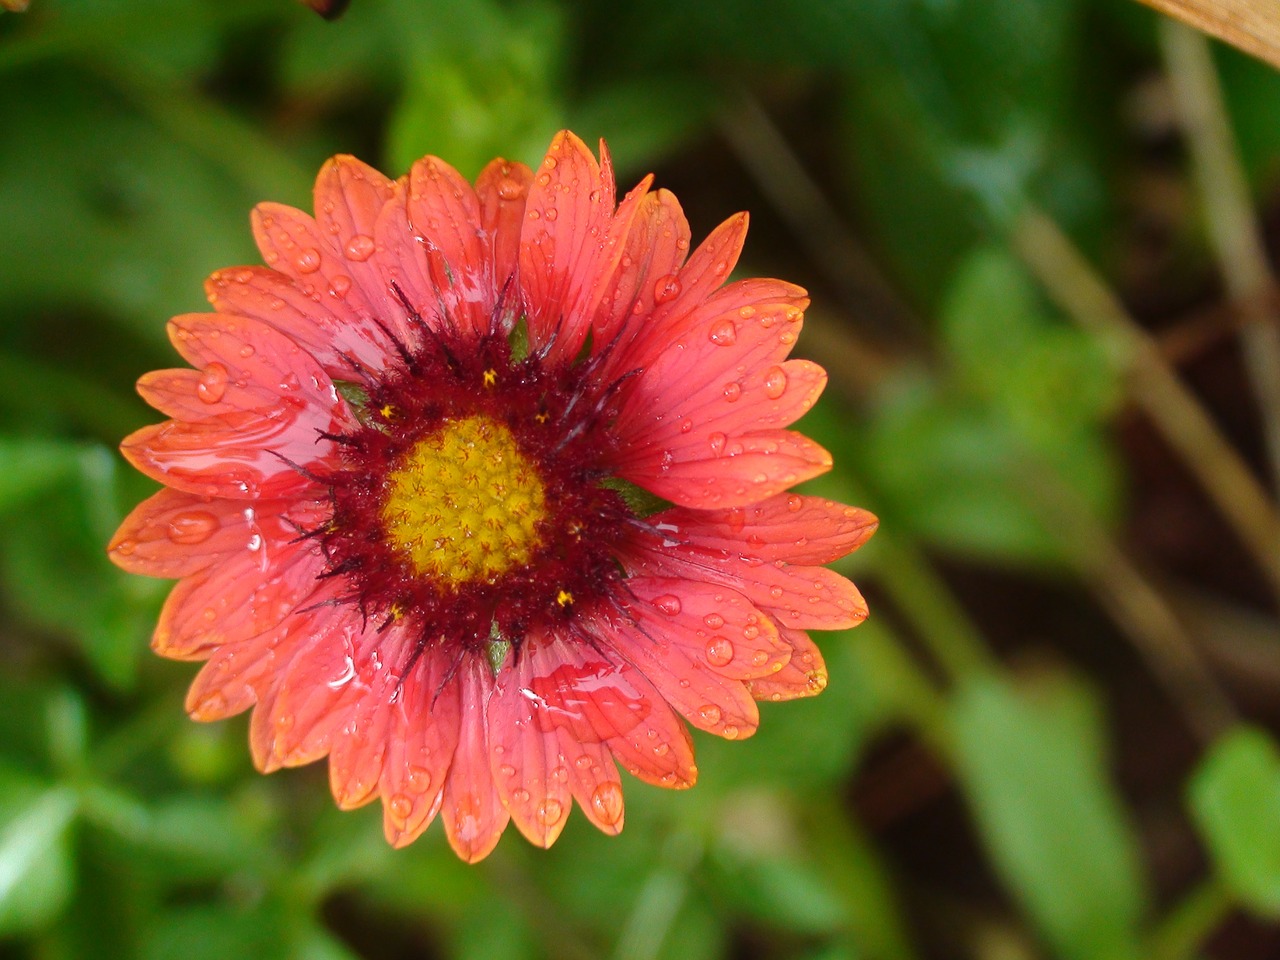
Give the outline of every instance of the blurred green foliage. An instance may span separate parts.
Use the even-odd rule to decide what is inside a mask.
[[[551,958],[766,957],[842,960],[968,957],[1143,958],[1167,921],[1135,827],[1111,768],[1109,711],[1091,679],[1054,665],[1028,675],[1002,666],[929,559],[1072,583],[1074,555],[1036,488],[1046,476],[1106,531],[1124,522],[1126,480],[1113,429],[1125,384],[1099,345],[1056,313],[1008,245],[1007,228],[1032,199],[1096,253],[1114,244],[1135,147],[1124,142],[1121,103],[1137,71],[1154,69],[1153,16],[1106,0],[800,0],[668,0],[621,6],[553,0],[355,0],[343,20],[327,24],[290,0],[34,0],[26,15],[0,15],[0,526],[0,955],[37,958]],[[857,230],[907,310],[927,318],[904,336],[926,346],[874,373],[828,347],[834,389],[805,425],[835,452],[836,470],[813,488],[881,513],[884,529],[848,566],[876,591],[873,620],[855,632],[824,637],[831,686],[815,700],[762,708],[762,731],[747,744],[698,739],[702,784],[678,795],[628,783],[627,830],[616,840],[597,835],[577,815],[549,853],[511,836],[477,869],[456,863],[436,828],[406,852],[386,848],[376,812],[337,813],[319,767],[261,778],[248,765],[244,720],[197,728],[180,708],[191,666],[155,660],[146,643],[166,587],[114,570],[102,549],[124,512],[151,489],[113,453],[121,436],[154,418],[130,390],[143,370],[173,365],[163,321],[203,305],[200,280],[215,268],[257,261],[246,220],[252,203],[269,198],[306,206],[312,174],[330,153],[353,152],[397,175],[424,152],[440,155],[471,177],[495,154],[533,162],[558,126],[608,140],[624,182],[657,166],[689,184],[680,199],[712,216],[740,207],[702,166],[744,96],[774,113],[827,200]],[[980,856],[999,888],[971,912],[902,877],[850,796],[864,761],[881,743],[906,736],[930,754],[925,764],[963,801]],[[1228,900],[1261,918],[1280,914],[1280,760],[1267,732],[1234,732],[1189,779],[1189,810]],[[1252,60],[1225,54],[1221,71],[1248,172],[1260,197],[1280,171],[1280,80]],[[796,275],[797,246],[767,189],[747,268],[820,286],[834,278]],[[812,322],[869,333],[818,300]]]

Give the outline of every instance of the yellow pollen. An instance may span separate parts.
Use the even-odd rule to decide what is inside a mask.
[[[545,412],[540,412],[535,415],[535,420],[540,424],[545,424],[549,419],[549,414]]]
[[[523,456],[507,426],[483,416],[447,422],[436,432],[420,440],[391,471],[381,512],[386,540],[408,560],[416,574],[441,580],[451,586],[477,580],[490,580],[511,569],[528,563],[540,542],[537,527],[546,514],[544,488],[536,468]]]
[[[485,387],[493,387],[496,383],[496,371],[492,369],[489,369],[483,372],[483,382]]]
[[[569,592],[562,589],[557,593],[556,601],[559,606],[564,607],[571,605],[574,601],[573,595]]]
[[[388,404],[381,407],[379,411],[384,420],[390,420],[395,418],[396,412],[394,407]]]

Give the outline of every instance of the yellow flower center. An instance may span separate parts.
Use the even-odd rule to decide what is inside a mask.
[[[417,574],[457,585],[480,579],[490,580],[529,561],[540,540],[537,527],[546,515],[545,492],[539,473],[520,451],[508,427],[481,415],[445,423],[441,429],[417,442],[390,473],[382,514],[385,537],[410,563]]]

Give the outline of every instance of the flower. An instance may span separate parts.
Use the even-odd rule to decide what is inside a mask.
[[[787,426],[812,406],[827,378],[814,362],[787,360],[808,302],[803,289],[775,279],[726,282],[746,236],[746,214],[730,218],[690,254],[690,231],[676,197],[645,179],[618,203],[606,148],[598,160],[577,137],[561,132],[537,170],[495,159],[472,185],[439,158],[424,157],[398,182],[345,155],[326,163],[315,186],[316,217],[269,202],[254,209],[253,230],[268,266],[217,271],[206,285],[215,312],[174,317],[169,336],[190,367],[149,373],[138,382],[142,397],[171,420],[133,432],[121,445],[129,462],[166,486],[128,516],[108,549],[124,569],[179,579],[162,612],[152,647],[167,658],[205,660],[186,702],[194,719],[217,720],[254,707],[249,733],[254,762],[264,772],[329,756],[332,793],[344,809],[381,797],[388,841],[406,845],[439,813],[454,851],[471,862],[489,854],[510,819],[533,844],[551,845],[575,801],[600,830],[618,832],[624,819],[619,765],[648,783],[689,787],[698,773],[686,723],[729,739],[749,736],[758,726],[757,702],[813,695],[826,685],[824,662],[805,630],[853,627],[867,612],[852,583],[822,566],[860,546],[877,524],[868,512],[786,490],[830,468],[828,453]]]

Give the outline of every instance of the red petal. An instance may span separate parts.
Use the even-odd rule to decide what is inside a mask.
[[[324,462],[335,453],[331,442],[317,439],[320,432],[336,432],[354,426],[354,420],[325,372],[294,342],[266,324],[244,318],[196,314],[176,317],[169,325],[172,339],[187,359],[205,368],[199,383],[189,383],[206,409],[203,419],[175,420],[141,429],[125,439],[121,451],[141,471],[164,483],[193,494],[241,499],[299,494],[314,483],[294,467],[324,473]],[[144,378],[141,385],[144,395],[156,386]]]
[[[746,235],[748,216],[743,212],[725,221],[697,248],[675,277],[674,282],[664,281],[660,300],[636,336],[613,355],[600,376],[607,381],[634,369],[645,369],[660,355],[670,349],[685,349],[679,345],[687,340],[692,316],[705,314],[708,309],[719,311],[719,306],[706,307],[705,302],[728,278],[739,256]],[[803,296],[803,289],[778,281],[755,281],[785,287]],[[714,303],[722,305],[727,301],[718,297]]]
[[[527,201],[519,251],[519,281],[528,317],[530,340],[535,347],[546,349],[550,361],[571,359],[577,354],[589,331],[590,321],[623,252],[623,244],[647,181],[629,195],[626,203],[615,213],[615,182],[607,154],[600,165],[583,142],[573,134],[563,130],[553,141],[533,181]]]
[[[390,716],[386,739],[386,756],[382,766],[380,789],[383,797],[385,836],[394,846],[401,847],[415,840],[429,825],[441,808],[446,780],[458,744],[460,720],[460,684],[449,677],[455,655],[437,646],[421,654],[402,687],[377,694],[384,713]],[[400,656],[405,656],[421,638],[406,630]]]
[[[537,722],[539,705],[535,705],[532,690],[534,662],[530,655],[534,646],[547,641],[536,635],[527,635],[522,644],[519,656],[509,660],[500,672],[495,691],[488,705],[489,738],[493,751],[493,772],[499,796],[518,829],[536,846],[550,847],[564,827],[571,805],[567,759],[560,753],[559,740],[554,729],[547,729]]]
[[[444,792],[441,813],[449,843],[460,858],[471,863],[478,862],[493,850],[510,817],[499,800],[491,769],[491,748],[486,717],[489,698],[493,690],[493,681],[489,665],[479,656],[468,654],[463,657],[453,682],[459,685],[460,709],[460,733]]]
[[[217,647],[190,687],[185,706],[194,720],[205,721],[220,719],[242,711],[271,693],[277,680],[280,666],[291,661],[299,649],[312,643],[317,633],[317,619],[308,615],[290,615],[263,632]],[[260,735],[251,738],[256,762],[265,770],[269,751],[262,752]],[[327,616],[337,616],[332,608],[326,608]]]
[[[748,681],[747,686],[752,695],[759,701],[781,701],[817,695],[827,686],[827,670],[822,655],[807,633],[782,627],[779,632],[782,639],[792,647],[793,653],[789,662],[782,670],[771,676]]]
[[[779,560],[767,562],[733,552],[702,550],[694,546],[655,539],[635,539],[627,547],[627,566],[644,575],[676,577],[726,586],[741,593],[757,608],[773,617],[781,625],[798,629],[847,629],[860,623],[867,615],[867,607],[859,591],[850,581],[829,569],[804,565],[789,565]]]
[[[421,336],[421,330],[411,329],[419,324],[439,324],[439,297],[433,281],[428,274],[422,238],[416,235],[409,221],[407,188],[401,188],[384,206],[375,225],[374,236],[381,276],[389,289],[397,290],[415,310],[416,318],[410,318],[397,335],[404,346],[411,347]],[[397,295],[397,318],[404,312]]]
[[[410,170],[407,212],[412,228],[424,246],[429,277],[438,300],[429,305],[443,312],[446,323],[468,333],[481,334],[489,330],[495,292],[491,259],[492,248],[482,233],[480,203],[473,188],[453,167],[436,157],[428,156],[416,162]]]
[[[644,195],[639,201],[634,222],[626,236],[624,248],[617,267],[605,288],[593,326],[593,348],[598,351],[615,340],[625,341],[647,324],[655,308],[657,295],[666,296],[687,254],[691,235],[688,223],[675,196],[669,190],[661,189]]]
[[[338,155],[328,160],[318,174],[314,189],[314,201],[317,221],[323,233],[331,238],[337,248],[344,249],[355,237],[372,235],[376,221],[382,207],[392,197],[397,184],[376,169],[349,155]]]
[[[704,509],[729,508],[748,505],[787,490],[792,486],[826,472],[832,465],[831,455],[818,444],[801,434],[783,430],[765,430],[726,438],[722,456],[706,440],[692,441],[685,447],[673,446],[667,450],[653,448],[633,456],[616,468],[620,475],[659,496],[679,505]]]
[[[139,504],[122,523],[108,547],[110,558],[127,571],[158,577],[176,578],[189,576],[243,552],[265,551],[263,555],[273,555],[280,545],[297,538],[299,529],[309,529],[321,522],[329,513],[328,505],[318,501],[266,501],[247,506],[243,501],[227,501],[195,496],[166,488]]]
[[[247,640],[275,627],[317,589],[316,576],[323,571],[325,562],[313,543],[264,542],[259,550],[237,552],[218,564],[181,581],[170,594],[162,610],[151,646],[158,654],[174,659],[203,659],[219,648]]]
[[[731,739],[752,735],[759,724],[755,703],[741,681],[729,679],[711,669],[704,660],[689,658],[687,633],[693,629],[678,597],[665,591],[673,586],[673,581],[631,578],[626,585],[636,600],[620,603],[618,610],[604,613],[588,626],[594,634],[620,656],[640,670],[670,704],[694,725],[709,732]]]
[[[241,267],[214,272],[206,283],[206,297],[219,313],[254,318],[266,323],[288,336],[310,353],[332,377],[343,379],[360,379],[360,370],[382,371],[394,350],[390,337],[362,307],[364,298],[347,274],[336,274],[328,288],[322,286],[304,290],[283,274],[261,267]]]
[[[740,593],[716,584],[673,578],[636,578],[627,582],[629,593],[659,607],[665,615],[659,620],[663,630],[662,639],[671,641],[673,654],[680,656],[692,667],[708,667],[714,672],[732,680],[746,680],[770,675],[780,671],[790,658],[791,648],[779,639],[777,626],[769,617],[759,611]]]
[[[524,164],[495,159],[482,172],[476,182],[476,191],[481,207],[482,228],[490,243],[495,294],[505,290],[513,279],[519,260],[520,236],[524,218],[526,201],[533,176],[532,171]]]
[[[674,508],[650,517],[647,522],[667,540],[675,540],[700,550],[801,565],[824,565],[853,552],[875,532],[879,521],[867,511],[822,498],[787,493],[780,494],[756,504],[729,510],[704,511]]]
[[[625,768],[644,781],[676,789],[693,785],[696,775],[691,739],[684,725],[640,671],[608,653],[584,635],[566,639],[553,637],[527,651],[530,678],[526,695],[536,709],[537,724],[541,730],[556,730],[562,743],[587,745],[605,743]],[[576,760],[571,746],[563,751]]]
[[[622,830],[624,823],[624,807],[622,786],[611,750],[603,744],[585,743],[572,740],[562,727],[557,733],[562,757],[569,758],[567,765],[569,788],[586,816],[601,831],[614,835]]]

